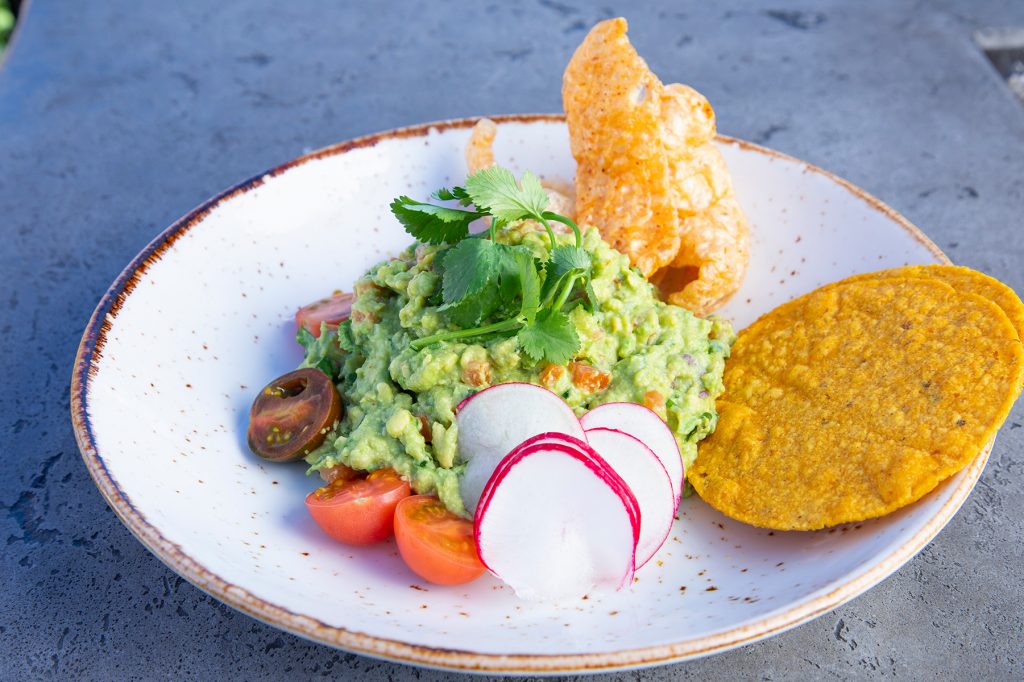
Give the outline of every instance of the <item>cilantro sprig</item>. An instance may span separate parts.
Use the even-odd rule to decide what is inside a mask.
[[[516,336],[523,351],[534,360],[563,365],[580,350],[580,339],[566,307],[575,292],[592,308],[596,301],[590,283],[593,267],[591,254],[582,248],[582,234],[572,219],[547,210],[548,197],[538,177],[527,171],[518,182],[512,172],[497,165],[471,174],[461,187],[441,188],[431,196],[436,201],[457,202],[458,207],[416,201],[402,195],[391,202],[391,209],[408,233],[421,242],[452,245],[441,259],[442,280],[440,309],[463,328],[414,340],[410,346],[416,350],[438,342]],[[499,229],[510,223],[530,218],[544,226],[551,244],[547,261],[537,261],[528,247],[500,244],[495,240]],[[559,245],[550,222],[560,222],[573,229],[575,245]],[[470,224],[484,217],[492,218],[488,232],[470,235]],[[497,317],[490,325],[480,323]]]

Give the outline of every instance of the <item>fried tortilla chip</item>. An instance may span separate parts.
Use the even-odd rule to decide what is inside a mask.
[[[576,211],[579,222],[598,227],[606,241],[625,254],[647,276],[670,263],[679,250],[681,238],[672,182],[672,169],[665,147],[661,111],[662,84],[631,45],[626,35],[627,23],[623,18],[602,21],[590,31],[569,62],[563,78],[563,103],[567,116],[572,154],[577,161],[576,184]]]
[[[732,194],[717,201],[705,211],[683,219],[682,245],[671,265],[656,273],[654,280],[665,294],[668,302],[690,310],[699,316],[705,316],[724,305],[741,286],[749,261],[749,235],[746,218]]]
[[[1024,349],[1006,312],[986,297],[954,288],[934,278],[894,277],[879,279],[855,278],[822,288],[773,310],[740,334],[727,364],[716,432],[702,444],[688,478],[702,499],[729,516],[757,526],[785,530],[808,530],[880,516],[918,500],[981,454],[1005,419],[1024,382]]]
[[[581,222],[597,226],[606,240],[631,257],[631,262],[660,287],[669,301],[703,316],[720,306],[739,288],[749,262],[749,231],[745,215],[737,203],[726,164],[714,143],[716,132],[715,114],[706,97],[682,84],[663,85],[629,43],[625,19],[603,21],[594,27],[574,55],[564,74],[563,95],[573,154],[577,161],[577,214]]]
[[[465,152],[465,156],[469,175],[495,165],[495,159],[493,151],[493,145],[497,132],[497,126],[493,121],[487,118],[483,118],[478,121],[473,128]]]
[[[671,264],[655,275],[670,303],[689,309],[702,317],[722,306],[740,288],[749,263],[749,229],[746,217],[737,201],[726,164],[719,150],[711,141],[714,136],[714,122],[711,118],[711,137],[698,145],[688,147],[688,153],[680,155],[675,167],[676,204],[679,209],[681,236],[680,249]]]
[[[906,277],[936,279],[949,285],[958,291],[980,295],[994,302],[1006,313],[1017,332],[1018,338],[1024,339],[1024,304],[1011,287],[992,277],[967,267],[948,265],[915,265],[895,268],[853,276],[846,281],[900,277]]]

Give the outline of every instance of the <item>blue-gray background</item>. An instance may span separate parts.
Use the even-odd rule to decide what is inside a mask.
[[[307,150],[365,133],[430,120],[480,114],[560,111],[560,77],[571,52],[595,21],[618,13],[628,17],[633,41],[663,80],[689,82],[707,95],[717,110],[720,131],[782,150],[834,171],[882,198],[924,229],[956,262],[985,270],[1024,292],[1024,112],[971,41],[974,28],[1024,23],[1024,1],[680,3],[612,2],[592,5],[570,0],[455,3],[240,0],[157,2],[32,0],[0,72],[0,447],[3,468],[0,477],[0,678],[169,679],[295,679],[438,680],[450,677],[337,652],[267,627],[209,598],[166,569],[121,526],[93,486],[78,455],[68,419],[68,386],[74,352],[91,309],[120,270],[157,232],[214,192]],[[1018,406],[1004,429],[981,481],[959,516],[917,558],[868,594],[785,635],[709,659],[615,677],[632,680],[833,678],[1006,679],[1024,677],[1024,548],[1024,411]]]

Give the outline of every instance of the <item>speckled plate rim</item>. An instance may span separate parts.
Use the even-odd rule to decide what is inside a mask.
[[[266,180],[313,160],[344,154],[354,149],[371,147],[384,140],[425,136],[432,130],[467,129],[480,119],[475,117],[422,124],[366,135],[306,154],[242,182],[208,200],[168,227],[142,250],[120,274],[101,299],[87,325],[76,355],[71,384],[70,407],[75,437],[91,477],[110,507],[138,540],[172,570],[203,591],[256,619],[318,642],[368,656],[426,667],[484,673],[545,674],[585,673],[652,666],[699,657],[751,643],[795,627],[854,598],[891,574],[927,545],[960,508],[980,476],[991,452],[992,442],[967,467],[945,504],[916,534],[864,572],[828,592],[769,617],[708,636],[673,643],[613,652],[570,654],[492,654],[428,647],[331,626],[257,597],[213,573],[167,538],[143,516],[112,476],[95,441],[89,417],[89,382],[97,374],[106,338],[123,304],[149,266],[163,256],[179,237],[198,224],[222,203],[262,185]],[[799,164],[809,171],[826,177],[896,223],[944,264],[951,262],[938,246],[898,212],[854,185],[822,169],[795,158],[745,141],[720,135],[720,141],[747,150]],[[565,122],[561,114],[527,114],[490,117],[498,123]]]

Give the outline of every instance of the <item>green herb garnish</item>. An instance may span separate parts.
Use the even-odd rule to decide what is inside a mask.
[[[574,292],[580,293],[592,310],[596,302],[590,283],[593,265],[591,255],[583,247],[579,227],[567,217],[546,210],[549,199],[537,176],[527,171],[518,183],[510,171],[497,165],[468,176],[464,187],[442,188],[432,195],[435,200],[458,202],[460,208],[415,201],[403,195],[391,202],[391,210],[409,233],[421,242],[453,245],[442,257],[441,309],[447,311],[452,320],[466,328],[413,340],[411,347],[418,350],[433,343],[493,336],[516,336],[524,352],[535,361],[564,364],[580,350],[579,336],[565,308]],[[536,220],[546,229],[551,245],[548,261],[539,263],[528,248],[496,243],[497,231],[506,224],[525,219]],[[576,245],[558,245],[550,221],[563,223],[573,230]],[[470,236],[469,225],[483,217],[491,217],[489,232]],[[479,323],[501,311],[507,311],[498,321],[483,326]]]

